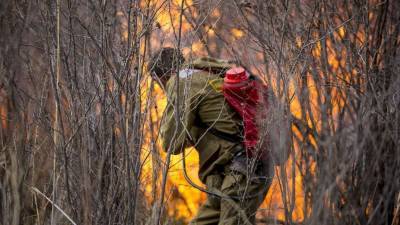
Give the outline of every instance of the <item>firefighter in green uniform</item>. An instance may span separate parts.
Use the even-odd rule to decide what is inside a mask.
[[[163,140],[163,147],[165,151],[170,151],[174,154],[179,154],[187,147],[193,146],[199,153],[199,177],[210,193],[206,201],[199,210],[198,215],[189,223],[193,225],[223,225],[255,224],[255,213],[264,199],[272,180],[273,174],[272,166],[265,162],[261,163],[257,161],[252,163],[253,169],[249,171],[251,160],[247,159],[241,142],[242,124],[242,119],[226,102],[221,91],[223,80],[221,76],[232,65],[223,61],[211,58],[199,58],[190,63],[184,64],[184,59],[181,53],[172,48],[164,48],[154,54],[148,65],[153,78],[165,88],[168,102],[161,126],[161,133]],[[178,95],[179,97],[180,121],[177,125],[175,118],[175,102]],[[179,59],[182,70],[177,72],[175,68]],[[176,79],[179,79],[179,88],[176,87]]]

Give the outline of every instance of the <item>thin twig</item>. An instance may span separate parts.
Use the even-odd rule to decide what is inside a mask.
[[[78,224],[74,222],[67,213],[63,210],[49,198],[43,193],[35,187],[31,187],[31,189],[35,192],[39,194],[43,197],[57,209],[74,225],[76,225]]]

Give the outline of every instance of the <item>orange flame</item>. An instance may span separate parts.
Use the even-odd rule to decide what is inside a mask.
[[[301,176],[301,168],[298,168],[295,161],[299,152],[299,145],[296,141],[294,144],[295,154],[289,159],[284,168],[276,168],[276,175],[273,180],[272,185],[262,206],[259,211],[259,216],[268,215],[281,220],[285,220],[284,202],[288,202],[295,207],[289,216],[291,220],[301,222],[311,209],[305,209],[305,205],[303,185],[303,179]],[[173,156],[169,175],[167,197],[167,202],[174,206],[169,208],[169,214],[177,218],[184,218],[186,221],[193,217],[201,204],[205,199],[205,195],[196,189],[187,184],[183,176],[181,160],[181,156]],[[308,115],[302,115],[302,109],[300,101],[296,93],[296,86],[292,80],[289,85],[290,96],[294,96],[290,104],[290,111],[297,119],[306,116],[309,127],[315,122],[317,131],[321,130],[320,111],[317,98],[321,98],[325,101],[324,96],[320,96],[313,76],[310,73],[307,77],[309,97],[312,106],[311,109],[315,118],[312,118]],[[180,7],[179,8],[180,0],[173,0],[173,7],[166,7],[158,12],[156,19],[160,26],[162,34],[172,34],[179,23]],[[336,52],[331,48],[332,42],[326,39],[328,51],[327,57],[329,66],[340,74],[341,68],[346,64],[345,59],[346,52]],[[158,86],[155,86],[154,93],[147,93],[153,95],[156,100],[157,110],[150,110],[155,123],[159,123],[164,108],[166,104],[166,100],[162,92]],[[188,149],[189,154],[186,159],[189,175],[196,183],[201,184],[197,177],[198,165],[198,155],[194,149]],[[202,42],[197,40],[193,42],[191,46],[183,48],[183,53],[187,56],[194,53],[198,55],[204,54],[205,49]],[[339,90],[333,87],[332,103],[334,107],[333,112],[334,116],[338,114],[340,109],[344,105],[344,100]],[[295,181],[293,186],[291,182],[287,182],[287,194],[283,197],[282,190],[281,172],[286,173],[287,179]],[[321,42],[317,42],[312,50],[312,55],[317,59],[321,57],[322,46]],[[292,129],[295,135],[302,138],[307,138],[315,148],[318,146],[312,136],[302,137],[300,131],[293,127]],[[334,34],[334,38],[339,39],[343,39],[346,35],[346,31],[344,27],[340,27]],[[237,39],[243,38],[245,33],[238,28],[234,28],[229,31]],[[152,171],[152,164],[150,159],[144,169],[144,179],[149,178]],[[164,42],[164,36],[160,35],[156,37],[152,37],[152,47],[160,47],[160,38]],[[190,25],[184,18],[182,28],[183,33],[190,32]],[[211,18],[217,18],[221,16],[220,11],[216,9],[211,12]],[[150,182],[145,183],[145,188],[147,193],[153,193],[152,187]],[[215,35],[214,27],[206,27],[207,34],[211,36]],[[296,46],[301,47],[303,43],[300,38],[296,38]],[[349,80],[352,74],[341,74],[344,80]],[[174,44],[171,42],[165,41],[162,45],[166,46]],[[190,6],[192,2],[187,0],[184,7]],[[256,58],[263,58],[263,54],[257,54]],[[159,6],[161,3],[156,1],[152,4]],[[165,154],[161,152],[161,158],[165,159]],[[161,149],[159,143],[156,143],[157,149]],[[146,138],[151,138],[151,135],[146,134]],[[315,169],[315,164],[310,166]],[[318,76],[324,76],[321,72]],[[212,43],[208,43],[210,47]],[[149,139],[146,143],[150,143]],[[362,36],[357,38],[362,39]]]

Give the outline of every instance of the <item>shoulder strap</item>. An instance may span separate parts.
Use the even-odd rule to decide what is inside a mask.
[[[195,121],[195,125],[200,128],[202,128],[206,131],[221,139],[234,143],[242,143],[244,138],[238,135],[231,134],[220,131],[212,127],[210,127],[205,124],[201,122],[198,116],[196,116]]]
[[[209,132],[215,136],[217,137],[233,143],[241,143],[243,142],[243,138],[237,135],[230,134],[223,132],[220,131],[216,129],[211,127],[212,128],[207,128],[208,132]]]

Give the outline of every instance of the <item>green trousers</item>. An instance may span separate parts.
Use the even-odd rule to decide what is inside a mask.
[[[272,172],[265,176],[261,176],[253,175],[249,177],[239,172],[233,171],[228,169],[225,173],[210,175],[206,177],[206,185],[208,190],[215,193],[221,193],[232,198],[222,198],[210,195],[209,194],[206,201],[199,210],[197,215],[190,223],[190,225],[236,225],[255,224],[255,215],[258,208],[262,203],[272,182],[273,172]]]

